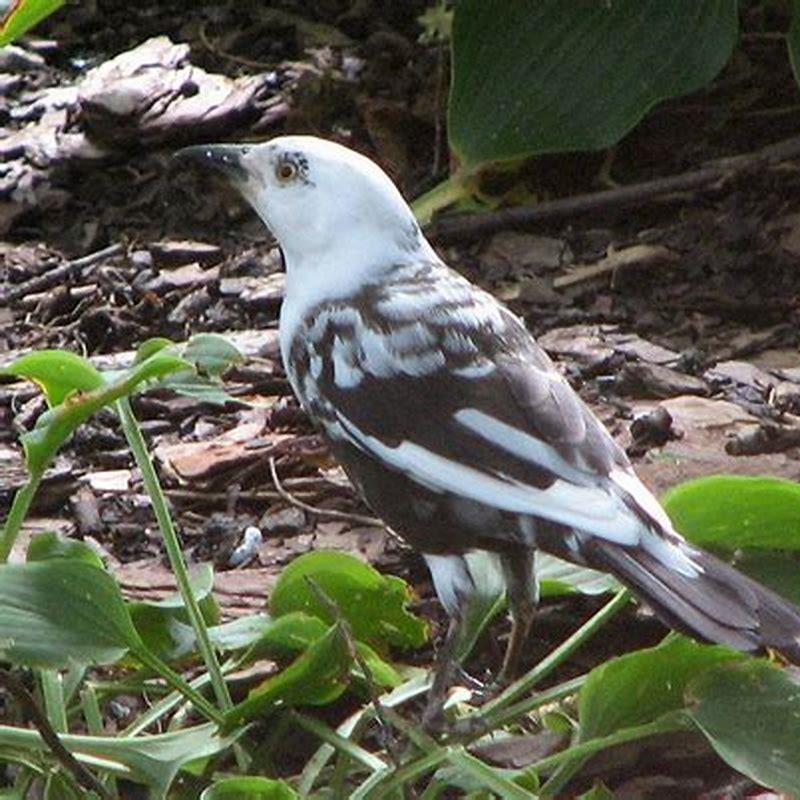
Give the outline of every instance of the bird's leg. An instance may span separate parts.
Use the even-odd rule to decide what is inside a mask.
[[[445,728],[444,707],[448,691],[453,683],[459,668],[457,653],[461,635],[462,624],[466,614],[469,600],[465,600],[457,613],[451,616],[445,637],[436,654],[434,669],[434,679],[428,694],[426,705],[422,718],[423,726],[430,731],[440,731]]]
[[[521,653],[527,641],[535,615],[539,597],[538,583],[535,572],[535,550],[528,548],[521,548],[511,553],[503,553],[500,558],[506,585],[507,595],[512,622],[511,631],[498,681],[501,685],[511,682],[517,675]]]

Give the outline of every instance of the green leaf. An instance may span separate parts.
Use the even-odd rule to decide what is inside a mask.
[[[101,408],[133,393],[140,384],[189,367],[188,363],[166,350],[160,350],[142,362],[123,372],[114,374],[110,381],[109,374],[96,373],[102,378],[100,387],[67,395],[63,401],[39,417],[33,430],[20,437],[25,452],[27,467],[33,475],[41,475],[60,446],[69,438],[76,428]],[[53,397],[62,396],[66,372],[62,370],[56,374],[61,378],[54,383]],[[74,363],[72,354],[60,351],[46,351],[64,357],[63,364]],[[52,376],[44,376],[40,368],[37,377],[31,380],[52,380]],[[89,380],[90,373],[83,371],[81,379]],[[16,368],[20,360],[7,369]],[[75,377],[70,373],[70,379]]]
[[[230,651],[243,649],[252,645],[259,639],[272,624],[272,619],[265,614],[251,614],[208,628],[208,633],[214,647],[223,651]]]
[[[0,48],[14,41],[64,4],[64,0],[12,0],[11,4],[6,6],[5,12],[0,20]]]
[[[289,785],[282,781],[250,776],[242,776],[220,780],[204,790],[199,800],[295,800],[299,797]]]
[[[689,715],[705,734],[716,751],[726,762],[758,783],[794,795],[800,794],[800,686],[786,672],[763,660],[750,659],[723,665],[702,673],[688,686]]]
[[[48,532],[38,534],[32,538],[28,546],[26,557],[27,562],[43,561],[58,558],[82,561],[103,570],[105,566],[97,552],[84,542],[64,537],[54,532]]]
[[[668,491],[663,499],[663,504],[678,530],[694,543],[719,552],[730,560],[735,555],[734,563],[737,568],[796,603],[800,601],[800,483],[779,478],[731,476],[722,475],[698,479],[684,483]]]
[[[737,0],[615,0],[608,2],[589,0],[565,4],[562,0],[505,0],[500,14],[496,6],[483,0],[461,0],[456,7],[452,39],[453,75],[447,122],[451,146],[466,171],[471,172],[485,162],[513,160],[541,153],[606,148],[617,142],[659,101],[697,90],[707,84],[728,61],[738,34]]]
[[[536,566],[537,576],[540,582],[540,592],[542,597],[553,597],[577,592],[582,594],[593,595],[616,591],[621,588],[619,583],[610,575],[570,563],[545,553],[537,552],[536,559]]]
[[[149,736],[125,737],[104,737],[63,734],[59,737],[64,745],[80,760],[131,780],[146,784],[160,797],[164,796],[180,769],[192,761],[214,755],[230,746],[236,737],[220,737],[215,724],[206,724],[169,733]],[[0,746],[16,747],[47,753],[49,749],[36,731],[0,725]]]
[[[334,701],[343,693],[347,685],[352,659],[347,638],[339,623],[332,626],[325,635],[314,643],[300,656],[286,668],[251,691],[246,699],[234,707],[226,716],[226,725],[233,726],[256,715],[264,716],[278,709],[300,705],[324,705]]]
[[[45,561],[0,566],[0,658],[22,665],[60,668],[76,663],[109,664],[118,660],[129,648],[138,646],[141,642],[131,621],[117,584],[108,573],[86,562],[59,558]]]
[[[230,402],[239,402],[225,391],[216,379],[206,377],[189,372],[180,372],[165,378],[158,386],[194,399],[198,401],[215,405],[224,405]]]
[[[0,370],[0,375],[14,376],[27,379],[39,385],[46,397],[48,404],[51,408],[59,405],[74,392],[88,392],[102,387],[104,383],[102,374],[87,360],[71,352],[58,350],[42,350],[22,356],[7,366]]]
[[[144,341],[138,347],[134,359],[134,364],[142,363],[156,353],[166,348],[171,347],[173,348],[177,346],[173,341],[165,337],[154,337]]]
[[[243,357],[239,350],[225,338],[217,334],[205,333],[192,336],[183,348],[182,354],[184,359],[194,365],[199,373],[219,378],[234,365],[242,361]]]
[[[135,628],[147,648],[163,660],[168,662],[180,660],[196,650],[196,638],[181,596],[178,592],[171,596],[158,601],[128,603],[128,609]],[[210,564],[200,564],[195,567],[190,578],[190,585],[194,596],[197,600],[205,622],[212,625],[219,621],[219,609],[212,593],[214,578],[213,569]]]
[[[800,550],[800,483],[774,477],[750,477],[721,475],[692,480],[670,489],[662,499],[662,504],[678,530],[696,544],[729,552],[744,548]]]
[[[410,597],[410,590],[402,579],[392,576],[384,576],[367,564],[348,554],[332,551],[318,551],[299,556],[283,571],[270,597],[270,610],[276,618],[297,610],[316,617],[330,624],[335,621],[334,614],[313,589],[308,579],[313,581],[337,606],[342,615],[349,623],[356,638],[365,641],[380,651],[389,645],[407,648],[422,646],[427,638],[427,623],[405,610]]]
[[[590,790],[580,795],[576,800],[615,800],[615,794],[605,786],[605,784],[601,782],[596,782]]]
[[[610,660],[590,672],[580,694],[579,701],[580,736],[581,742],[611,734],[621,729],[649,723],[670,712],[682,709],[685,705],[684,694],[687,684],[701,672],[719,664],[744,659],[743,655],[721,646],[701,645],[681,636],[673,635],[656,647],[635,652]]]

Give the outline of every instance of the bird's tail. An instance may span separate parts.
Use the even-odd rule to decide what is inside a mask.
[[[792,663],[800,664],[800,610],[777,594],[707,552],[681,542],[669,545],[679,548],[689,559],[696,569],[693,574],[675,569],[652,552],[640,547],[629,547],[593,537],[583,543],[582,552],[588,566],[612,573],[625,584],[669,626],[705,641],[722,644],[747,652],[758,652],[768,648],[776,650]]]

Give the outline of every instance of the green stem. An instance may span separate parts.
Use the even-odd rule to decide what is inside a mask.
[[[544,758],[534,764],[529,768],[539,773],[549,771],[564,764],[577,760],[583,761],[588,757],[598,752],[617,745],[659,734],[674,732],[687,729],[687,722],[684,716],[679,712],[667,714],[652,722],[621,729],[612,734],[603,737],[599,737],[576,745]]]
[[[412,209],[420,225],[424,226],[429,223],[436,212],[468,196],[468,192],[462,177],[458,173],[452,175],[429,191],[417,198],[412,204]]]
[[[0,563],[6,563],[17,538],[42,478],[42,473],[32,473],[27,483],[16,492],[0,538]]]
[[[38,674],[45,713],[55,733],[65,733],[68,729],[67,715],[61,675],[56,669],[40,669]]]
[[[172,570],[192,627],[196,636],[199,650],[210,676],[217,703],[222,710],[228,711],[233,704],[205,623],[197,601],[192,591],[187,567],[168,508],[167,503],[139,426],[128,399],[123,397],[116,401],[115,406],[121,421],[123,430],[140,472],[160,529]]]
[[[583,625],[525,675],[513,683],[499,695],[484,705],[477,714],[492,727],[494,727],[494,715],[501,710],[526,693],[551,673],[601,628],[607,622],[629,603],[631,595],[627,589],[622,589],[611,600]]]
[[[157,674],[172,688],[177,691],[213,722],[222,725],[224,721],[224,715],[196,690],[181,676],[149,650],[142,647],[132,651],[143,665],[150,668]]]

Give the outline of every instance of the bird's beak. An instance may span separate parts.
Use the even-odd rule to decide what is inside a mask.
[[[249,173],[243,164],[243,158],[249,150],[248,145],[222,144],[187,146],[174,154],[175,159],[190,161],[210,166],[222,172],[231,179],[239,181],[246,181]]]

